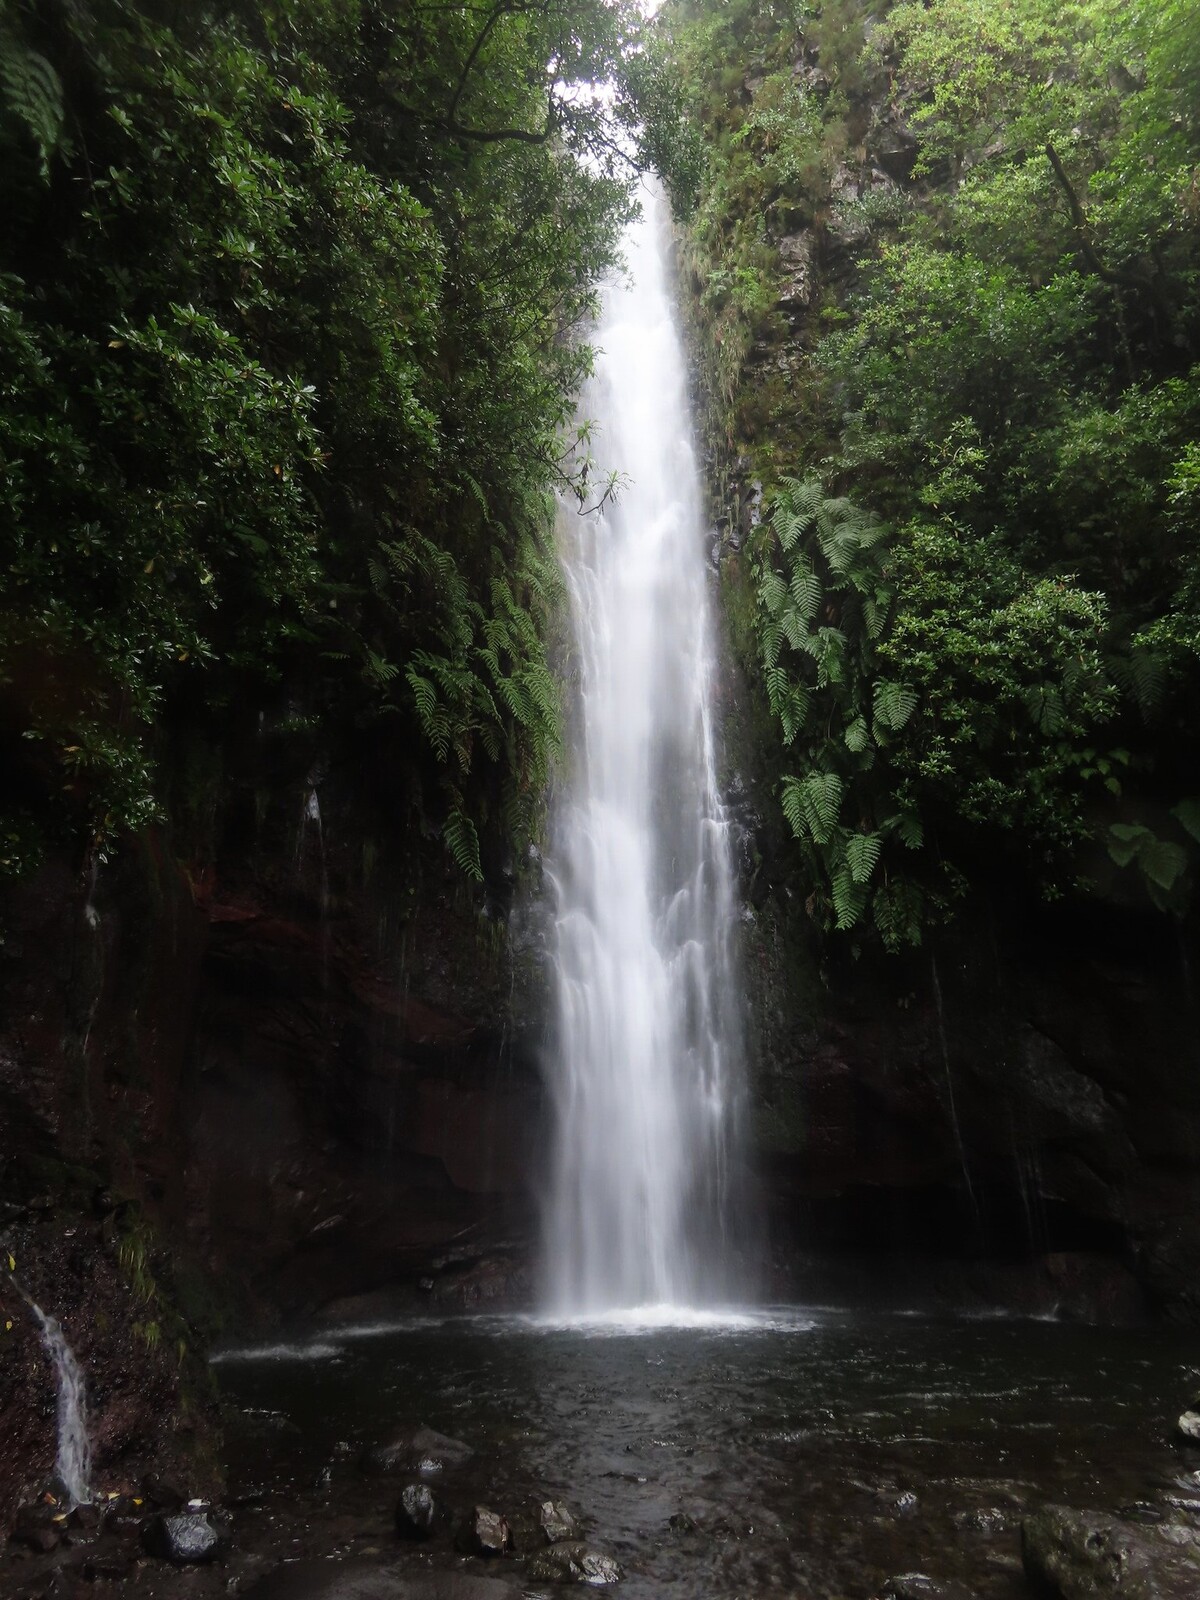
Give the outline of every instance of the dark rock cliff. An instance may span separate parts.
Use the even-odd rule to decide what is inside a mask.
[[[413,1303],[463,1307],[526,1293],[541,1109],[537,1046],[543,1011],[536,937],[524,937],[495,897],[474,892],[443,863],[437,843],[389,831],[370,767],[350,762],[330,777],[255,792],[225,772],[202,850],[163,830],[131,845],[117,861],[86,874],[54,859],[7,898],[0,967],[0,1228],[17,1284],[0,1277],[0,1403],[8,1446],[0,1470],[0,1515],[49,1476],[54,1454],[54,1381],[17,1283],[62,1324],[87,1373],[100,1486],[130,1487],[147,1468],[179,1470],[195,1485],[211,1480],[216,1413],[203,1356],[209,1342],[385,1288]],[[512,899],[511,875],[497,874],[498,889]]]

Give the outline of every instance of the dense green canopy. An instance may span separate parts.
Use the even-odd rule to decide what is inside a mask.
[[[1200,667],[1200,17],[1193,5],[1112,0],[926,0],[881,8],[840,0],[803,8],[757,0],[672,0],[661,27],[709,159],[684,241],[715,426],[730,453],[747,452],[774,494],[774,514],[750,546],[759,592],[752,650],[781,734],[781,791],[820,924],[875,929],[891,947],[913,940],[973,885],[989,882],[1061,893],[1089,879],[1126,899],[1180,912],[1188,905],[1200,820],[1200,733],[1194,710]]]
[[[551,493],[578,472],[584,452],[571,450],[574,391],[587,368],[586,323],[597,278],[612,264],[637,162],[626,150],[639,15],[605,0],[292,0],[183,6],[167,0],[1,0],[0,18],[0,510],[6,579],[0,603],[0,728],[9,776],[0,831],[0,869],[12,873],[35,859],[47,829],[96,845],[161,813],[160,732],[181,700],[216,711],[276,696],[285,713],[369,728],[408,751],[413,803],[469,872],[479,872],[478,823],[520,827],[557,736],[559,706],[545,651],[557,573],[548,548]],[[589,85],[608,77],[616,94],[597,99]]]

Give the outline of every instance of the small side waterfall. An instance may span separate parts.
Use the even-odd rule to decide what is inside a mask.
[[[91,1452],[87,1424],[86,1390],[82,1372],[57,1320],[47,1315],[33,1301],[28,1302],[39,1326],[44,1347],[54,1366],[58,1386],[56,1475],[72,1504],[81,1504],[90,1501]]]
[[[698,473],[692,447],[685,363],[666,282],[660,204],[652,195],[626,241],[631,281],[609,287],[597,341],[601,354],[582,409],[597,422],[597,465],[625,480],[617,497],[593,513],[565,516],[564,555],[580,671],[572,767],[558,817],[549,870],[556,893],[557,1051],[557,1145],[546,1220],[545,1302],[553,1314],[586,1317],[623,1308],[714,1305],[729,1295],[730,1157],[740,1050],[733,942],[736,911],[726,817],[718,794],[713,713],[715,658]]]

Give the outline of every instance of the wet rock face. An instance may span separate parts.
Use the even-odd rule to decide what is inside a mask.
[[[1200,1592],[1200,1536],[1194,1527],[1171,1521],[1148,1526],[1093,1512],[1050,1505],[1022,1523],[1022,1550],[1025,1572],[1036,1592],[1050,1600],[1104,1600],[1108,1596],[1119,1596],[1121,1600],[1194,1600]]]
[[[770,1205],[802,1249],[843,1257],[878,1249],[882,1236],[898,1255],[996,1264],[992,1284],[977,1291],[981,1302],[1102,1321],[1132,1321],[1160,1311],[1183,1322],[1200,1320],[1200,1086],[1193,1069],[1195,1008],[1187,963],[1158,930],[1051,908],[1014,926],[968,915],[935,956],[915,957],[903,967],[866,955],[856,967],[831,963],[821,983],[794,916],[770,901],[748,932],[750,1002],[762,1025],[750,1111]],[[1023,1259],[1039,1269],[1020,1299],[1002,1262]]]

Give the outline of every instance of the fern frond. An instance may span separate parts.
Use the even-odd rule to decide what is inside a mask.
[[[62,145],[64,120],[64,101],[62,83],[50,62],[21,39],[10,25],[0,21],[0,87],[5,105],[26,128],[39,153],[41,175],[48,180],[50,159]]]
[[[457,807],[449,813],[443,831],[443,840],[455,863],[464,874],[478,882],[483,879],[478,836],[474,822]]]
[[[870,879],[881,853],[882,839],[879,833],[864,834],[855,833],[850,835],[846,843],[846,860],[853,881],[857,884],[866,884]]]
[[[914,691],[897,683],[881,680],[875,684],[873,699],[874,718],[877,728],[881,727],[896,732],[902,729],[916,709],[918,698]]]

